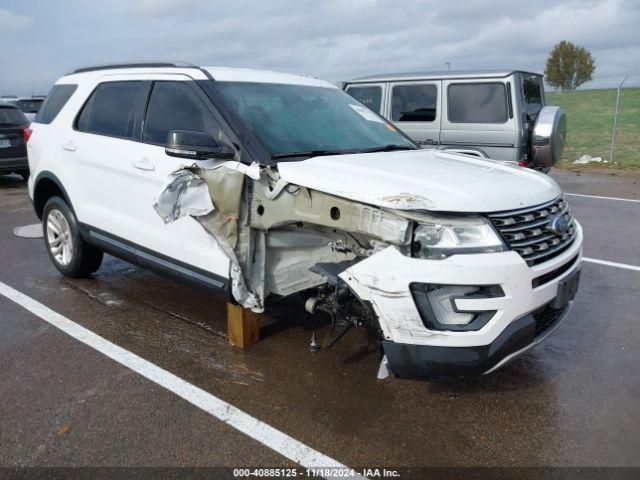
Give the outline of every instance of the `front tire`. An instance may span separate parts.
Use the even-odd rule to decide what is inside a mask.
[[[54,196],[46,202],[43,212],[43,233],[48,254],[54,265],[63,275],[74,278],[88,277],[100,267],[103,257],[103,252],[84,241],[80,234],[76,217],[73,212],[62,198]]]

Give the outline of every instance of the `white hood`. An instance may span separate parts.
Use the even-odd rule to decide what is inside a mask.
[[[278,170],[282,179],[288,182],[352,200],[383,207],[405,210],[424,210],[458,212],[494,212],[538,205],[556,198],[562,193],[555,181],[546,175],[524,168],[501,162],[435,150],[416,150],[314,157],[300,162],[282,162],[278,164]]]

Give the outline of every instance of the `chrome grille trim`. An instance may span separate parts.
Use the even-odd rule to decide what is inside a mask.
[[[564,198],[560,197],[552,201],[538,206],[515,210],[488,214],[488,218],[510,248],[520,254],[523,259],[531,266],[547,261],[559,254],[570,246],[575,238],[577,231],[575,223],[567,202]],[[550,226],[552,220],[558,216],[566,216],[568,224],[567,230],[561,234],[551,231]]]

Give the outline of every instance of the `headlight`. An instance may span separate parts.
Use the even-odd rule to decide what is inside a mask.
[[[420,220],[414,231],[412,250],[412,256],[422,258],[441,259],[454,254],[471,253],[485,253],[500,252],[506,250],[504,243],[487,220],[479,216],[429,216]]]

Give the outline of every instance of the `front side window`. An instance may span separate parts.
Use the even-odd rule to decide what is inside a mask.
[[[145,142],[164,145],[170,130],[185,130],[211,133],[214,137],[218,137],[219,127],[212,114],[207,108],[201,98],[187,82],[170,81],[160,81],[154,83],[148,106],[144,125],[143,138]]]
[[[350,86],[346,90],[348,94],[373,111],[380,113],[381,111],[382,88],[379,86]]]
[[[52,122],[70,98],[77,88],[77,85],[71,84],[62,84],[58,85],[55,85],[49,93],[38,111],[34,121],[37,123],[48,124]]]
[[[139,138],[140,116],[140,102],[146,100],[146,94],[148,87],[148,83],[143,81],[119,81],[103,83],[96,88],[85,104],[76,122],[76,129],[83,132],[122,138],[135,139]]]
[[[450,122],[465,123],[505,123],[508,118],[508,108],[505,84],[497,83],[469,83],[451,84],[448,88],[448,118]]]
[[[306,156],[333,153],[345,153],[384,148],[414,149],[415,145],[388,122],[340,89],[321,86],[240,82],[216,82],[215,87],[223,97],[228,108],[243,120],[273,158],[300,157],[292,154],[306,151]]]
[[[523,80],[522,87],[526,113],[531,117],[535,117],[542,108],[542,84],[541,77],[537,75],[529,75],[523,74]]]
[[[410,85],[397,85],[392,88],[392,120],[400,122],[430,122],[434,121],[436,117],[437,97],[437,86],[432,84],[414,84]]]

